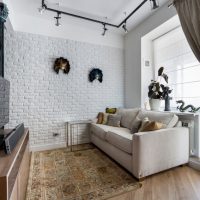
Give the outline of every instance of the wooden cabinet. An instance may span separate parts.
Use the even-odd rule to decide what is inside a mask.
[[[24,135],[22,136],[17,145],[13,151],[10,155],[5,155],[4,152],[0,152],[0,200],[24,200],[25,198],[28,181],[30,162],[29,140],[29,133],[28,129],[25,129]]]
[[[29,175],[29,168],[30,154],[28,145],[27,145],[24,155],[24,157],[22,161],[18,176],[18,200],[24,200],[25,198],[27,186]]]
[[[10,200],[18,200],[18,179],[16,179],[13,189],[11,195]]]

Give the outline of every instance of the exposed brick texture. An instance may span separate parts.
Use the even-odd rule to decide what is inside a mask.
[[[0,128],[2,128],[7,122],[8,124],[9,118],[9,82],[1,77],[0,78]]]
[[[34,147],[51,144],[58,144],[65,142],[65,122],[69,120],[77,120],[94,118],[99,111],[103,111],[107,106],[122,107],[124,104],[124,53],[122,49],[115,48],[68,40],[49,37],[18,32],[12,32],[6,31],[5,36],[5,76],[10,82],[10,121],[7,127],[13,127],[24,121],[26,127],[30,127],[30,138],[31,146]],[[57,75],[53,70],[53,63],[57,57],[66,57],[70,62],[71,66],[71,70],[67,76],[61,72]],[[88,80],[88,73],[93,66],[103,70],[103,84],[96,81],[91,84]],[[61,135],[56,138],[52,137],[54,132],[58,133]]]

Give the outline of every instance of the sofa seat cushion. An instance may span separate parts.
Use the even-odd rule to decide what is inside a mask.
[[[106,135],[106,139],[109,143],[123,151],[127,153],[132,154],[132,140],[133,134],[131,134],[130,130],[126,128],[120,129],[122,130],[113,131],[109,131]]]
[[[118,127],[114,127],[106,125],[92,123],[91,126],[90,130],[91,134],[93,134],[100,138],[104,140],[106,139],[106,136],[107,132],[115,132],[119,134],[121,133],[119,132],[126,133],[130,133],[130,130],[126,128]]]

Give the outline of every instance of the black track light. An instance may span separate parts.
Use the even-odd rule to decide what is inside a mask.
[[[43,14],[45,11],[47,7],[45,4],[43,5],[41,6],[43,7],[38,8],[38,11],[41,13],[39,14]]]
[[[125,33],[128,33],[127,26],[126,27],[126,22],[124,22],[124,24],[122,26],[123,30],[124,28]]]
[[[142,2],[127,16],[126,17],[126,12],[124,13],[125,15],[125,19],[124,19],[118,24],[113,24],[105,21],[99,20],[84,16],[75,14],[57,9],[49,7],[48,8],[48,4],[44,4],[46,3],[44,2],[48,0],[41,0],[41,3],[42,7],[38,10],[42,13],[46,10],[48,11],[57,13],[57,16],[55,17],[56,21],[56,26],[60,26],[61,25],[59,20],[60,20],[61,17],[60,16],[61,14],[66,15],[84,20],[89,21],[100,24],[103,24],[103,31],[102,35],[104,36],[106,34],[107,28],[108,26],[116,28],[120,28],[122,27],[127,34],[128,31],[126,26],[126,22],[145,4],[147,3],[145,2],[150,2],[152,10],[157,9],[159,6],[159,0],[141,0]],[[55,5],[59,6],[59,3]]]
[[[159,8],[159,4],[158,0],[150,0],[152,10],[154,10],[158,8]]]
[[[108,29],[107,29],[105,24],[103,24],[103,31],[102,36],[105,36],[106,32]]]
[[[57,16],[53,18],[57,19],[56,20],[55,26],[56,25],[57,26],[61,26],[61,23],[58,21],[61,19],[60,14],[62,13],[58,12],[57,11]]]

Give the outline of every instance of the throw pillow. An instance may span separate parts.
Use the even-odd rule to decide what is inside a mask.
[[[104,113],[103,117],[103,121],[102,124],[105,125],[107,124],[109,114],[108,113]]]
[[[154,122],[151,122],[144,127],[143,128],[141,131],[141,132],[145,132],[159,130],[163,128],[163,124],[162,123],[153,121]]]
[[[99,112],[97,116],[97,124],[102,124],[103,123],[104,113],[100,112]]]
[[[139,118],[143,120],[146,117],[148,117],[150,121],[155,121],[160,122],[164,124],[166,124],[167,128],[173,128],[176,124],[178,121],[178,116],[174,115],[176,114],[171,113],[155,111],[148,111],[141,109],[141,110],[138,115]]]
[[[142,121],[140,128],[139,128],[138,132],[142,132],[141,131],[146,125],[150,123],[149,118],[147,117],[145,117]]]
[[[106,113],[113,114],[115,114],[117,112],[117,108],[106,108]]]
[[[120,127],[121,116],[119,115],[109,115],[108,118],[107,125],[109,126]]]
[[[142,123],[142,121],[137,115],[136,118],[134,120],[133,125],[131,129],[131,132],[132,134],[137,133]]]

